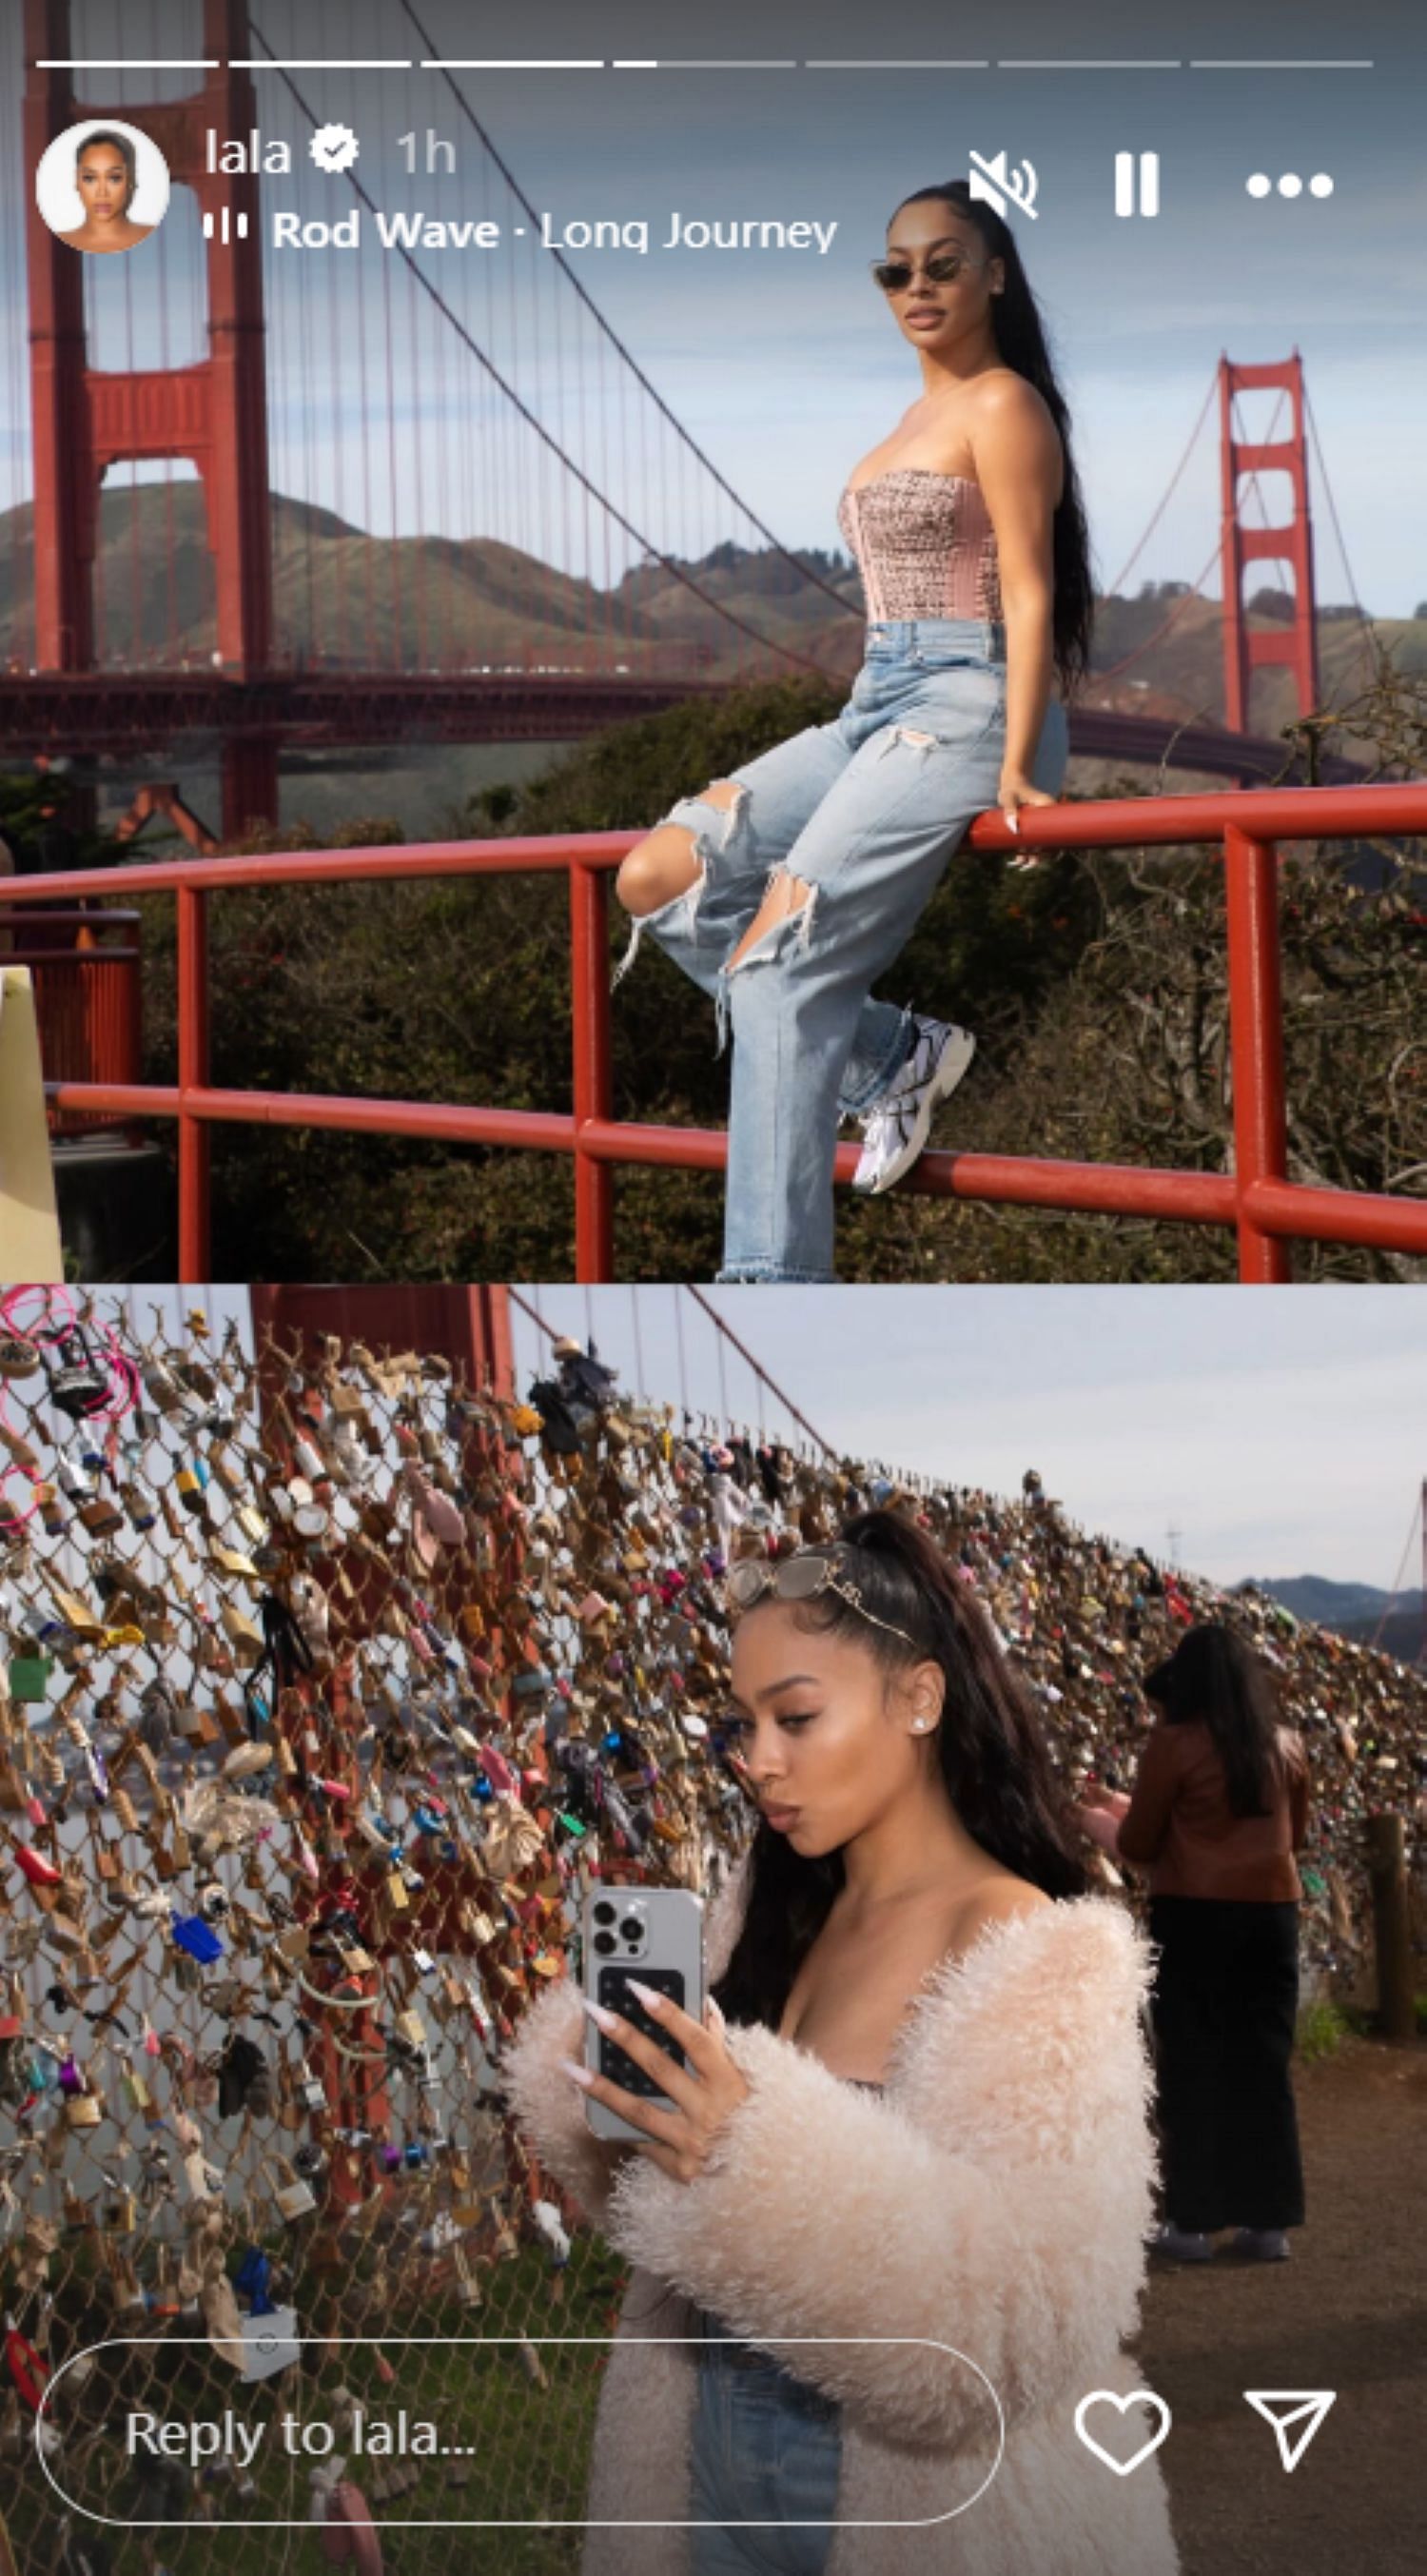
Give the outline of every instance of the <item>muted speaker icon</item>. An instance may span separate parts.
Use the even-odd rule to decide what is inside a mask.
[[[1160,210],[1160,162],[1158,154],[1153,152],[1116,152],[1115,159],[1114,200],[1116,216],[1121,217],[1141,216],[1156,217]]]

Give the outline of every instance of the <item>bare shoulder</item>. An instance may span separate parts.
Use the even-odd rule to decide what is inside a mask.
[[[1052,436],[1056,436],[1054,418],[1042,394],[1027,378],[1008,366],[992,367],[974,379],[966,391],[976,419],[990,428],[1001,424],[1020,427],[1043,426]]]
[[[967,434],[976,473],[993,511],[1004,513],[1026,492],[1040,492],[1053,504],[1062,490],[1064,470],[1062,444],[1052,413],[1039,391],[1012,369],[997,367],[975,380],[970,388]]]
[[[957,1914],[953,1938],[955,1948],[967,1947],[987,1925],[1027,1918],[1051,1906],[1054,1901],[1044,1891],[1010,1872],[998,1872],[979,1883],[963,1900]]]

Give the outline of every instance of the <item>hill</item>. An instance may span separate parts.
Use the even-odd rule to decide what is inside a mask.
[[[1381,1651],[1409,1665],[1416,1662],[1422,1649],[1424,1634],[1424,1597],[1420,1589],[1393,1595],[1371,1585],[1339,1582],[1311,1575],[1294,1578],[1251,1578],[1238,1590],[1263,1593],[1303,1621],[1310,1622],[1359,1643],[1379,1646]]]
[[[672,652],[691,672],[732,680],[787,671],[786,652],[819,665],[834,683],[850,681],[859,661],[863,602],[857,571],[844,552],[801,549],[793,559],[728,543],[670,567],[647,559],[606,590],[495,538],[376,539],[331,511],[272,494],[274,601],[279,658],[322,668],[469,669],[618,663],[633,672],[666,669]],[[115,666],[206,667],[214,650],[213,579],[201,485],[189,480],[104,490],[100,497],[95,575],[101,658]],[[1144,714],[1224,719],[1220,605],[1163,581],[1100,602],[1088,703]],[[27,669],[33,620],[32,506],[0,513],[0,662]],[[1317,623],[1324,703],[1350,704],[1372,676],[1365,628],[1352,610],[1325,605]],[[1427,618],[1371,621],[1369,634],[1406,675],[1427,672]],[[1268,668],[1253,679],[1252,727],[1271,734],[1294,715],[1293,683],[1287,669]],[[1251,603],[1250,628],[1271,632],[1291,610],[1284,594],[1262,589]],[[767,640],[764,656],[729,616]]]

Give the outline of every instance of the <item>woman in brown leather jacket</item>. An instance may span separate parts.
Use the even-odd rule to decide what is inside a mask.
[[[1234,1630],[1207,1622],[1187,1629],[1173,1654],[1146,1677],[1142,1688],[1161,1713],[1144,1746],[1132,1794],[1081,1810],[1088,1827],[1115,1857],[1148,1871],[1150,1937],[1159,1947],[1153,1999],[1164,2154],[1164,2219],[1155,2248],[1177,2261],[1207,2261],[1215,2232],[1235,2228],[1230,2251],[1249,2259],[1283,2260],[1289,2252],[1286,2230],[1304,2223],[1303,2183],[1290,2067],[1298,2003],[1298,1905],[1302,1890],[1295,1859],[1306,1834],[1309,1787],[1306,1761],[1298,1731],[1282,1724],[1270,1669]]]

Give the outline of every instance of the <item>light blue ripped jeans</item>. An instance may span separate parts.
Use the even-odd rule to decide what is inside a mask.
[[[980,620],[902,619],[869,623],[863,663],[838,718],[806,729],[726,775],[739,792],[725,811],[699,794],[680,799],[660,821],[692,828],[699,875],[687,892],[636,921],[615,984],[632,964],[644,931],[716,1002],[719,1053],[733,1031],[723,1263],[716,1281],[834,1281],[833,1163],[840,1117],[865,1114],[884,1098],[916,1041],[911,1012],[870,998],[871,983],[899,955],[971,821],[996,802],[1006,733],[1004,628]],[[786,871],[813,889],[806,903],[762,934],[735,968],[726,963],[775,877]],[[1031,774],[1052,795],[1062,785],[1069,746],[1065,711],[1050,702]]]
[[[781,2366],[773,2355],[751,2353],[712,2312],[698,2311],[696,2331],[707,2339],[699,2357],[698,2393],[693,2430],[689,2519],[691,2576],[823,2576],[835,2529],[841,2458],[841,2411],[837,2403]]]

